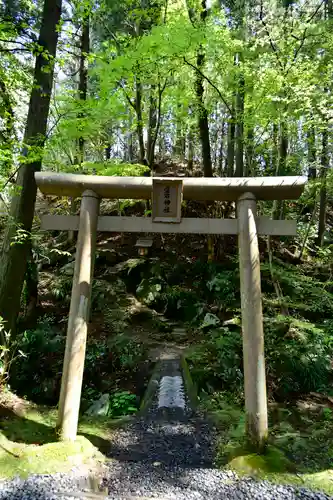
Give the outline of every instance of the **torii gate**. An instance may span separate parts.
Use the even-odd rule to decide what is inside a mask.
[[[263,326],[258,235],[296,235],[296,221],[272,220],[266,217],[257,217],[256,200],[272,200],[297,199],[301,194],[308,179],[300,176],[241,178],[172,178],[116,177],[40,172],[35,174],[36,183],[41,192],[47,195],[82,197],[80,216],[42,216],[41,228],[45,230],[78,230],[77,247],[60,396],[57,425],[61,440],[76,440],[87,338],[87,324],[89,319],[96,238],[97,231],[124,232],[221,234],[238,234],[243,346],[244,381],[247,434],[252,443],[259,449],[264,446],[268,433]],[[189,200],[224,201],[237,201],[237,219],[201,218],[181,218],[181,198]],[[117,217],[99,216],[99,203],[101,198],[128,199],[153,199],[153,217]]]

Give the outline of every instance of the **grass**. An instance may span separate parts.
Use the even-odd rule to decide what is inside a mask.
[[[82,418],[79,424],[78,435],[76,442],[58,442],[55,435],[56,409],[39,408],[25,404],[25,409],[19,413],[0,405],[0,478],[11,478],[18,475],[24,477],[32,473],[45,473],[65,472],[76,466],[85,465],[94,466],[106,461],[107,459],[103,453],[109,449],[109,442],[108,438],[113,428],[125,422],[127,418],[110,420],[110,418]]]

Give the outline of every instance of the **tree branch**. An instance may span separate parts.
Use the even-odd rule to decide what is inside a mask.
[[[184,57],[183,58],[184,62],[193,69],[203,78],[212,86],[218,94],[224,104],[227,108],[230,114],[232,114],[232,111],[226,100],[219,89],[198,67],[191,63]]]
[[[279,52],[277,47],[273,41],[272,39],[266,23],[263,18],[261,12],[261,17],[260,19],[264,28],[270,44],[271,48],[277,59],[279,65],[282,71],[284,71],[284,67],[281,61],[279,56]]]

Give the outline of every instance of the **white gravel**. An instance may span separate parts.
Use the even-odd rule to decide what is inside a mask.
[[[304,489],[296,489],[290,486],[275,485],[265,481],[258,482],[251,479],[245,479],[239,480],[232,472],[209,469],[164,466],[158,463],[149,465],[140,463],[122,463],[116,462],[110,466],[107,476],[104,480],[104,485],[108,486],[108,496],[98,493],[91,493],[81,488],[76,478],[64,474],[44,475],[34,475],[25,480],[16,480],[3,482],[0,487],[0,500],[32,500],[49,500],[96,499],[101,498],[117,500],[133,499],[188,500],[248,500],[252,499],[259,500],[325,500],[333,498],[321,493],[317,493]]]
[[[96,499],[101,498],[117,500],[143,499],[178,500],[294,500],[327,500],[333,497],[325,494],[291,486],[277,485],[264,481],[256,481],[252,479],[240,479],[232,471],[220,470],[213,468],[215,432],[204,419],[197,415],[193,415],[187,400],[183,398],[182,384],[179,380],[179,374],[173,370],[172,377],[163,381],[164,386],[157,391],[155,399],[148,414],[114,433],[110,448],[109,456],[113,459],[104,470],[102,485],[107,494],[89,492],[87,477],[78,478],[77,474],[31,475],[27,480],[19,479],[0,481],[0,500],[47,500]]]

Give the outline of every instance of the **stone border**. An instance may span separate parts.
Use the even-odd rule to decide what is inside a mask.
[[[189,368],[186,358],[186,355],[182,355],[180,358],[180,364],[182,372],[185,390],[191,406],[193,410],[197,410],[196,409],[199,403],[199,400],[197,392],[197,388],[192,379]]]
[[[148,383],[147,388],[141,401],[139,409],[136,415],[140,417],[144,415],[147,411],[151,404],[154,398],[159,385],[159,383],[161,376],[161,361],[157,361],[155,366],[151,377]]]

